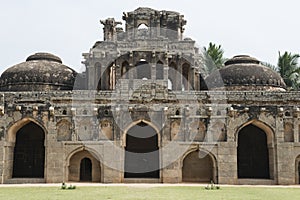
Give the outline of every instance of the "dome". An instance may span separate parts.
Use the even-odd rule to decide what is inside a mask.
[[[13,66],[4,71],[0,78],[0,91],[38,91],[61,90],[72,90],[77,73],[72,69],[62,64],[62,60],[58,57],[54,55],[47,53],[37,53],[30,56],[25,60],[27,61]]]
[[[279,91],[285,91],[286,86],[283,80],[279,74],[270,68],[262,65],[258,60],[252,57],[244,55],[239,55],[241,56],[236,56],[226,62],[225,63],[225,67],[215,71],[205,79],[205,83],[208,89],[219,90],[224,89],[228,90],[238,90],[242,91],[249,90]]]

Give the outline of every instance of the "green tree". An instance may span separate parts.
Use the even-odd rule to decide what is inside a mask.
[[[277,65],[277,71],[281,76],[285,82],[289,90],[290,89],[295,90],[299,90],[300,86],[300,67],[298,63],[298,60],[300,56],[299,54],[293,54],[289,52],[286,51],[285,53],[281,55],[280,51]]]
[[[204,51],[205,69],[206,67],[205,71],[209,74],[213,71],[222,67],[223,67],[226,60],[224,57],[224,51],[221,46],[222,45],[217,45],[210,42],[208,46],[209,47],[204,47]]]

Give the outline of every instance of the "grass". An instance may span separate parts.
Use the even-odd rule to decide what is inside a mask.
[[[113,200],[155,200],[192,200],[200,199],[211,200],[272,200],[295,199],[299,199],[300,193],[300,188],[274,188],[252,187],[223,187],[219,190],[206,190],[202,187],[175,186],[171,187],[153,187],[147,188],[137,187],[115,186],[85,187],[78,187],[74,190],[62,190],[56,187],[0,187],[0,200],[18,200],[22,199],[27,200],[61,200],[59,199],[68,200],[90,200],[88,199]]]

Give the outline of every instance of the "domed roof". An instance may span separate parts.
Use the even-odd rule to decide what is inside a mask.
[[[228,90],[254,90],[277,91],[285,91],[286,86],[283,80],[279,74],[270,68],[262,65],[258,60],[249,56],[243,55],[239,55],[241,56],[236,56],[226,62],[225,63],[225,67],[219,70],[215,71],[205,79],[205,83],[209,89],[224,89],[224,86]]]
[[[30,56],[25,60],[27,61],[13,66],[4,71],[0,78],[0,91],[37,91],[60,90],[72,90],[77,73],[72,69],[63,64],[60,58],[54,55],[47,53],[37,53]]]

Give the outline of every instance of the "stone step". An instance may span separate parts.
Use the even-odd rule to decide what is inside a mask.
[[[275,185],[275,181],[270,179],[238,179],[238,184],[241,185]]]
[[[7,184],[25,184],[32,183],[30,184],[39,183],[45,183],[45,179],[43,178],[11,178],[13,179],[8,179],[8,180],[4,182]]]
[[[152,178],[125,178],[124,181],[124,183],[161,183],[160,179]]]

